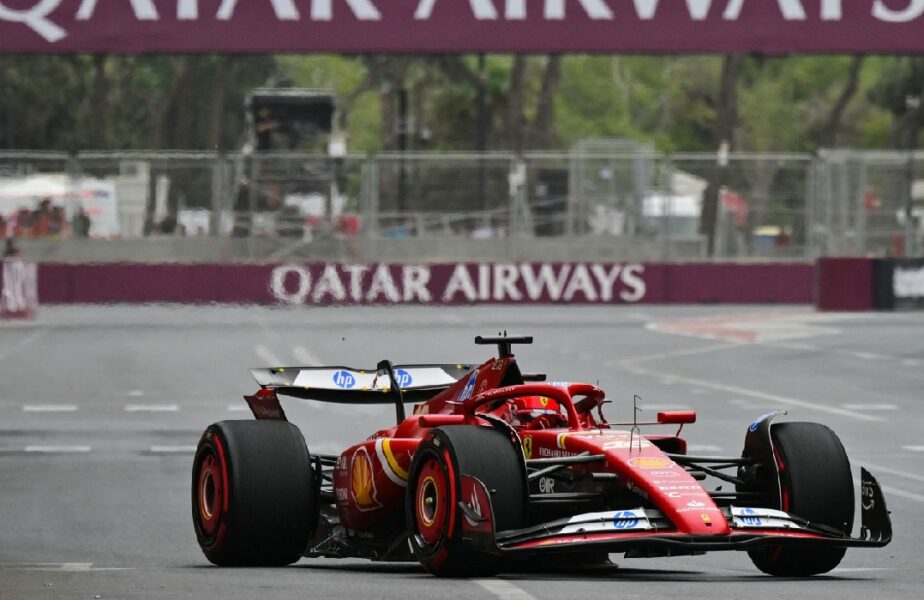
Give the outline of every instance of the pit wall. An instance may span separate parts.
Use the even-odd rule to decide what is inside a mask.
[[[124,263],[72,264],[47,262],[39,264],[38,289],[40,304],[165,303],[198,304],[323,305],[418,304],[451,305],[479,303],[679,304],[714,303],[747,304],[807,304],[813,301],[814,264],[805,263],[632,263],[564,262],[481,263],[461,262],[406,264],[379,263],[365,264],[311,262],[282,264],[152,264]]]

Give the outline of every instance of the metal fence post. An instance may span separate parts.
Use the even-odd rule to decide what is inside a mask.
[[[668,261],[671,255],[671,219],[674,208],[673,183],[673,170],[671,154],[669,153],[664,156],[661,172],[661,180],[660,185],[663,197],[663,224],[661,228],[661,233],[663,240],[663,259]],[[642,214],[644,214],[644,206],[641,207]]]
[[[216,237],[220,235],[221,214],[223,213],[223,200],[225,193],[225,160],[223,152],[219,152],[211,158],[212,163],[211,194],[210,202],[211,206],[211,211],[209,227],[210,236]]]
[[[806,191],[805,214],[803,236],[805,246],[804,257],[814,259],[818,258],[820,254],[816,241],[816,224],[818,205],[818,173],[822,158],[818,156],[808,160],[805,185]]]

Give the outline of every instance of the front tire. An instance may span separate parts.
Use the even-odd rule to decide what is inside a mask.
[[[437,428],[431,431],[417,448],[409,474],[406,509],[410,543],[415,556],[428,572],[438,576],[455,577],[492,575],[499,571],[502,565],[498,557],[468,546],[462,538],[463,517],[458,505],[461,500],[462,474],[480,479],[489,492],[496,531],[519,528],[524,525],[528,495],[522,452],[501,432],[489,427],[463,425]]]
[[[787,422],[773,425],[771,430],[779,473],[781,496],[779,509],[812,522],[833,528],[848,536],[852,530],[854,515],[854,490],[849,461],[842,444],[834,432],[824,425],[802,422]],[[847,548],[815,547],[808,548],[773,546],[749,551],[749,556],[757,568],[770,575],[788,577],[805,577],[825,573],[835,568],[844,557]]]
[[[253,421],[224,421],[209,426],[203,434],[196,452],[192,474],[192,517],[199,544],[208,561],[220,566],[282,566],[297,562],[305,549],[311,532],[316,524],[318,507],[314,478],[305,441],[298,428],[286,421],[257,420]]]

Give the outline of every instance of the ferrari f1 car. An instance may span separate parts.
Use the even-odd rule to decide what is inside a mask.
[[[759,418],[746,429],[741,456],[691,456],[679,429],[697,418],[693,411],[659,412],[655,422],[608,423],[603,415],[604,391],[587,383],[545,382],[545,375],[522,373],[511,351],[513,343],[531,343],[531,337],[476,338],[477,344],[496,344],[500,355],[480,365],[391,365],[387,360],[370,370],[336,367],[255,369],[252,373],[262,389],[246,399],[257,420],[219,422],[208,427],[199,441],[192,472],[192,517],[199,544],[208,560],[218,565],[286,565],[305,557],[358,557],[387,561],[416,561],[438,576],[485,575],[521,558],[553,555],[559,563],[624,552],[627,557],[689,555],[722,550],[746,551],[759,570],[775,576],[808,576],[828,572],[840,563],[848,547],[882,547],[890,542],[893,529],[879,483],[864,469],[860,469],[861,530],[854,538],[854,482],[846,453],[838,437],[824,425],[804,422],[774,422],[777,412]],[[346,404],[394,403],[397,425],[376,432],[337,455],[310,454],[301,431],[287,420],[279,395]],[[641,427],[677,425],[674,434],[641,434]],[[416,403],[412,416],[405,416],[405,403]]]

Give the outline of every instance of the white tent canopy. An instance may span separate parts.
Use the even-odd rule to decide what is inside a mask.
[[[91,221],[90,235],[94,237],[109,238],[118,237],[120,233],[115,185],[113,181],[89,178],[72,178],[64,174],[39,174],[22,177],[0,177],[0,214],[9,219],[15,216],[18,210],[23,209],[34,210],[43,199],[49,199],[53,205],[63,207],[69,222],[73,217],[82,206]]]

